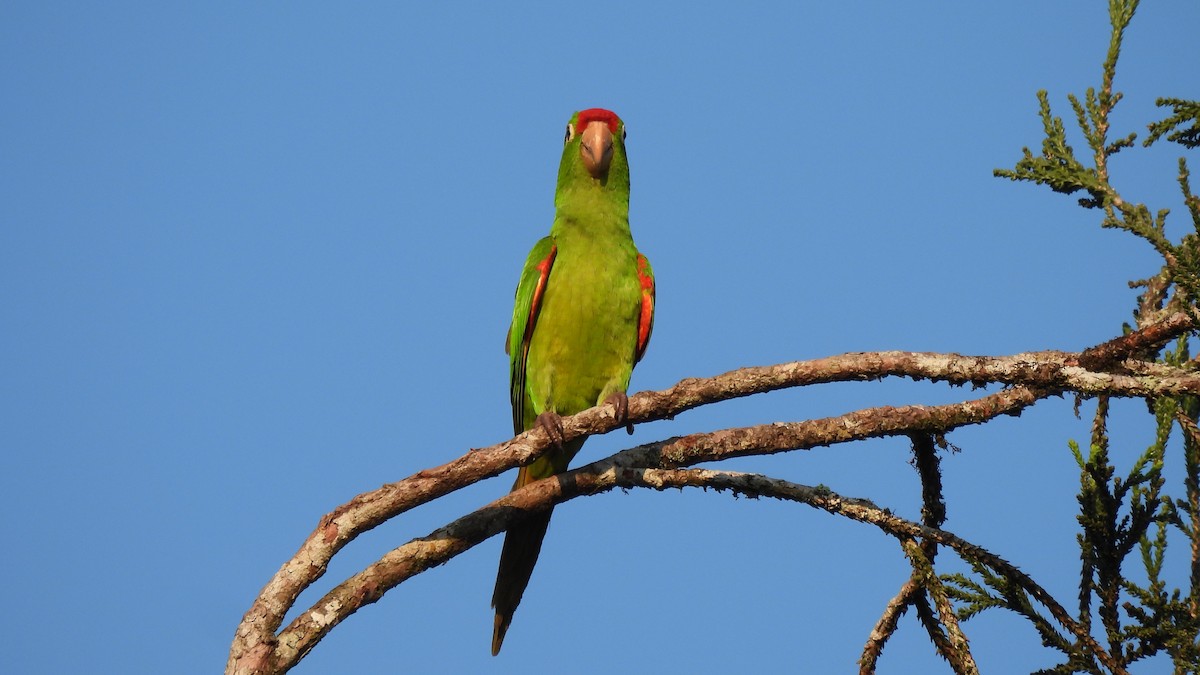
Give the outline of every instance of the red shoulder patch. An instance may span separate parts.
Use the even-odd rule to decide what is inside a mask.
[[[540,309],[540,303],[544,294],[551,269],[556,256],[557,244],[552,244],[549,254],[534,267],[540,274],[531,302],[524,340],[526,348],[531,337],[536,318]]]
[[[637,343],[635,355],[636,361],[640,361],[648,345],[652,331],[655,299],[655,288],[654,279],[648,270],[648,261],[644,255],[639,254],[637,260],[637,272],[642,294],[638,326]]]

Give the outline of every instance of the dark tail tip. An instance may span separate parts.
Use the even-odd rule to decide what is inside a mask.
[[[529,516],[524,522],[510,528],[505,537],[494,591],[491,604],[495,611],[492,651],[493,655],[498,654],[514,613],[520,602],[536,563],[551,517],[551,510]]]

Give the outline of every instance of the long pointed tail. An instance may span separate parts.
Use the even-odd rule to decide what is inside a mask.
[[[547,511],[532,516],[521,524],[508,530],[504,540],[492,602],[492,606],[495,610],[494,629],[491,649],[493,656],[498,654],[515,610],[519,604],[533,572],[553,511]]]
[[[492,647],[492,654],[497,656],[514,613],[521,600],[537,561],[552,514],[552,509],[532,515],[507,531],[503,545],[492,602],[495,613]],[[562,449],[551,452],[519,470],[513,489],[517,489],[527,484],[565,471],[570,461],[578,452],[586,439],[580,438],[566,443]]]

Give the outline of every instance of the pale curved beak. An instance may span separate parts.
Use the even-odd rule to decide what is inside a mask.
[[[599,179],[605,177],[611,162],[613,150],[613,136],[607,124],[601,121],[591,121],[582,132],[580,150],[583,163],[592,177]]]

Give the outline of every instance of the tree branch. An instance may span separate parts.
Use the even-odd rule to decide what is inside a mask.
[[[917,608],[918,618],[938,651],[958,672],[975,668],[968,651],[969,669],[964,660],[956,656],[959,651],[943,630],[930,605],[923,572],[917,565],[917,559],[910,555],[913,566],[913,572],[897,594],[888,604],[865,644],[860,660],[860,675],[871,674],[886,643],[898,626],[898,619],[914,604]],[[913,451],[913,463],[921,480],[922,492],[922,525],[939,529],[946,519],[946,509],[943,497],[939,458],[936,451],[934,435],[927,433],[910,434]],[[921,544],[922,558],[931,567],[937,553],[936,542],[924,540]],[[959,630],[954,616],[955,630]],[[965,649],[966,641],[964,636],[962,643]]]
[[[886,605],[883,613],[872,630],[864,647],[862,655],[859,660],[860,675],[871,675],[875,673],[877,662],[887,642],[897,629],[899,620],[909,608],[925,597],[923,590],[911,577],[906,580],[897,594]],[[945,641],[945,636],[939,631],[934,631],[929,634],[940,652],[949,648],[948,644],[944,649],[941,643]]]
[[[927,539],[919,543],[914,539],[903,539],[902,546],[905,554],[909,559],[913,568],[912,580],[920,585],[926,595],[933,600],[941,625],[945,627],[945,637],[938,630],[938,635],[945,639],[937,641],[942,655],[951,665],[957,675],[979,675],[979,670],[970,651],[968,639],[962,631],[956,614],[946,590],[933,567],[932,559],[926,554],[926,550],[937,550]],[[946,648],[942,648],[942,642],[946,642]]]
[[[1079,365],[1080,354],[1040,352],[1004,357],[971,357],[952,354],[882,352],[852,354],[766,367],[745,368],[706,379],[687,379],[664,391],[640,393],[629,398],[629,421],[636,423],[669,418],[701,405],[785,388],[828,382],[863,380],[897,376],[981,385],[990,382],[1019,385],[973,401],[945,406],[910,406],[877,408],[821,420],[775,424],[692,435],[632,448],[612,458],[642,466],[679,466],[737,456],[772,453],[910,432],[939,432],[1020,411],[1037,400],[1069,390],[1087,394],[1110,393],[1121,397],[1200,392],[1200,376],[1182,369],[1155,375],[1130,375],[1093,372]],[[237,628],[227,665],[227,673],[277,673],[291,667],[335,624],[407,577],[402,575],[390,586],[364,579],[357,586],[358,599],[339,597],[336,606],[319,603],[280,635],[275,634],[298,595],[323,575],[330,558],[353,538],[414,507],[537,458],[549,443],[543,431],[537,428],[502,443],[470,452],[452,461],[359,496],[323,517],[292,559],[286,562],[264,587]],[[618,427],[609,406],[601,406],[564,419],[564,439],[607,432]],[[388,562],[416,573],[431,565],[426,560],[444,561],[460,550],[435,533],[432,540],[442,542],[436,551],[413,544],[417,562]],[[1160,340],[1186,332],[1193,325],[1186,315],[1176,315],[1138,331]],[[471,531],[489,537],[504,526],[475,524]],[[493,504],[501,510],[516,506],[499,501]],[[366,570],[341,585],[339,589],[366,574]],[[1119,346],[1110,360],[1120,356]]]
[[[295,664],[330,628],[363,606],[379,599],[386,591],[418,573],[444,562],[533,513],[578,497],[605,492],[615,488],[649,487],[659,490],[690,487],[728,491],[751,498],[768,497],[793,501],[875,526],[901,540],[917,538],[933,541],[952,549],[966,560],[977,562],[1010,579],[1043,605],[1107,666],[1117,671],[1109,654],[1039,585],[1005,560],[946,531],[928,527],[903,519],[867,500],[844,497],[822,487],[810,487],[754,474],[698,469],[657,469],[623,465],[622,460],[636,454],[637,447],[566,473],[529,484],[425,536],[402,545],[334,589],[293,622],[281,635],[279,649],[283,660],[274,664],[282,673]]]

